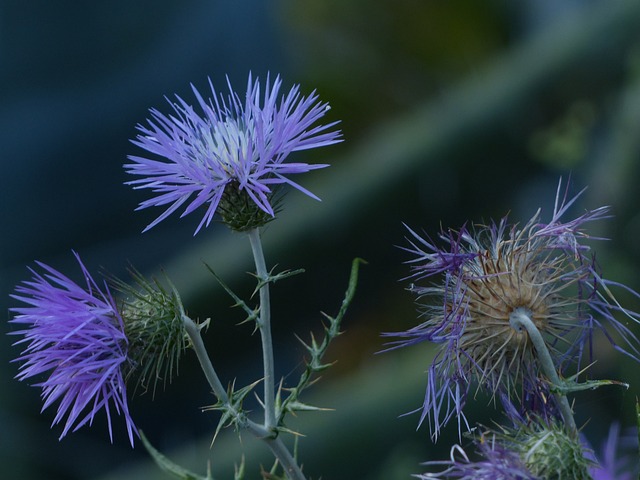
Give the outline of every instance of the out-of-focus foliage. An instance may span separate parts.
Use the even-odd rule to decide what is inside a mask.
[[[506,12],[493,2],[475,2],[467,0],[457,0],[450,2],[435,2],[415,0],[368,2],[364,0],[345,2],[334,0],[324,2],[304,1],[282,1],[283,17],[290,34],[287,50],[304,77],[305,83],[318,86],[330,96],[336,110],[348,112],[348,118],[358,120],[358,124],[346,127],[357,132],[390,115],[409,110],[431,97],[442,93],[451,83],[473,72],[508,45],[509,25],[505,17]]]

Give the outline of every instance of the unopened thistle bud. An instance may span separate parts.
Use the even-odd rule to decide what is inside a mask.
[[[247,191],[240,188],[239,183],[234,181],[226,185],[218,207],[218,212],[223,223],[231,229],[238,232],[244,232],[264,225],[274,219],[278,208],[278,204],[272,201],[274,211],[274,215],[271,215],[259,207],[251,198]]]
[[[592,454],[575,436],[567,434],[561,424],[538,419],[526,425],[521,424],[509,429],[505,428],[500,431],[487,430],[474,437],[472,441],[476,456],[472,459],[459,444],[452,447],[450,459],[445,461],[431,461],[424,464],[428,467],[446,468],[436,473],[426,473],[417,477],[423,480],[453,478],[465,480],[489,480],[502,479],[525,480],[562,480],[567,479],[584,480],[591,479],[589,471],[596,464],[591,460]]]
[[[578,480],[591,478],[589,471],[593,464],[585,453],[584,447],[576,437],[567,433],[563,425],[553,422],[547,422],[533,423],[514,432],[509,435],[503,435],[503,442],[519,454],[519,456],[526,467],[536,478],[547,479],[574,479]]]
[[[189,344],[189,340],[184,328],[183,320],[184,310],[179,296],[173,287],[168,291],[156,280],[148,281],[138,272],[132,271],[134,285],[130,285],[119,279],[114,280],[115,287],[124,295],[120,307],[126,335],[129,340],[129,356],[132,366],[128,376],[137,376],[137,384],[146,390],[151,386],[154,391],[159,381],[164,383],[172,381],[173,375],[177,374],[180,357]]]

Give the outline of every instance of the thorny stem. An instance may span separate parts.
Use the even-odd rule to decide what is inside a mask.
[[[203,342],[199,329],[195,322],[186,315],[183,315],[182,319],[187,333],[188,334],[205,376],[214,393],[220,402],[226,405],[227,408],[234,410],[234,414],[238,413],[229,400],[227,393],[222,384],[212,364]],[[258,438],[264,440],[288,476],[292,480],[306,480],[302,471],[282,440],[278,437],[274,438],[272,430],[245,418],[242,423],[237,426],[240,428],[245,428]]]
[[[187,333],[192,343],[193,347],[205,376],[214,393],[221,403],[229,404],[229,399],[227,393],[220,380],[211,362],[201,337],[200,330],[193,320],[183,314],[182,319]]]
[[[291,480],[306,480],[306,479],[302,471],[298,465],[295,459],[286,446],[282,441],[280,437],[275,438],[266,438],[264,439],[274,455],[278,460],[286,475]]]
[[[268,275],[258,227],[247,232],[249,237],[256,267],[256,273],[258,280],[261,284],[259,291],[260,302],[259,319],[259,323],[262,345],[264,376],[263,380],[264,384],[264,408],[265,412],[264,427],[268,430],[272,430],[276,427],[275,408],[274,358],[270,322],[270,300]]]
[[[561,393],[563,384],[558,374],[546,344],[540,332],[530,317],[531,312],[525,308],[519,307],[514,310],[510,316],[510,323],[512,327],[517,329],[524,328],[527,332],[531,340],[538,355],[538,359],[545,374],[554,386],[559,387],[553,392],[556,398],[565,424],[569,430],[569,432],[577,438],[578,432],[573,413],[568,401],[566,394]]]

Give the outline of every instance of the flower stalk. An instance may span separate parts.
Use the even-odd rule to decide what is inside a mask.
[[[189,337],[204,374],[214,393],[220,402],[227,404],[229,403],[229,399],[225,389],[222,384],[212,364],[203,342],[198,325],[191,319],[187,315],[183,315],[182,319],[187,333]]]
[[[530,313],[524,308],[520,307],[515,309],[510,316],[510,323],[513,328],[519,331],[524,327],[537,353],[537,359],[544,373],[555,388],[552,389],[566,427],[570,433],[574,438],[578,438],[578,432],[573,413],[568,401],[566,394],[562,393],[563,383],[557,372],[552,358],[545,342],[540,332],[530,317]]]
[[[256,273],[259,283],[259,290],[260,306],[258,324],[261,336],[264,374],[264,408],[265,412],[264,427],[269,430],[273,430],[276,426],[275,405],[274,359],[270,320],[270,296],[268,276],[259,230],[256,228],[249,231],[248,234],[256,267]]]
[[[261,425],[241,415],[236,406],[232,403],[215,370],[202,340],[199,328],[193,320],[184,314],[183,319],[184,325],[204,374],[215,395],[222,406],[237,422],[238,428],[245,428],[258,438],[263,439],[291,480],[305,480],[305,477],[295,459],[281,439],[273,436],[273,429]],[[237,421],[241,416],[243,421]]]

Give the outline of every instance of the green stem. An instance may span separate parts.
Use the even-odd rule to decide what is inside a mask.
[[[562,393],[563,383],[560,379],[547,346],[539,330],[531,319],[531,313],[527,308],[518,307],[510,314],[510,323],[512,327],[518,330],[522,327],[526,330],[531,340],[538,355],[538,360],[545,374],[554,386],[559,387],[553,391],[556,398],[565,424],[570,432],[577,438],[578,432],[573,415],[573,413],[568,401],[566,394]]]
[[[232,410],[232,415],[236,418],[240,417],[239,413],[231,404],[228,396],[212,364],[201,337],[199,328],[188,316],[183,315],[183,321],[186,331],[190,338],[194,349],[206,378],[214,393],[220,402],[226,405],[228,409]],[[301,470],[296,461],[280,438],[273,436],[273,430],[262,425],[256,423],[245,417],[238,425],[239,428],[245,428],[258,438],[264,440],[285,471],[288,477],[292,480],[306,480],[304,475]]]
[[[279,437],[275,438],[264,438],[267,444],[276,458],[277,458],[285,473],[290,480],[306,480],[306,479],[302,471],[298,465],[295,459],[286,446]]]
[[[274,360],[270,321],[270,298],[268,276],[258,227],[248,232],[256,267],[256,272],[258,280],[261,284],[259,291],[260,300],[259,323],[262,345],[264,376],[264,408],[265,412],[264,427],[268,430],[272,430],[276,427],[275,402]]]
[[[188,316],[183,314],[182,319],[187,333],[192,343],[193,347],[205,376],[215,395],[221,403],[229,404],[229,399],[227,393],[220,380],[211,362],[201,337],[199,328]]]

